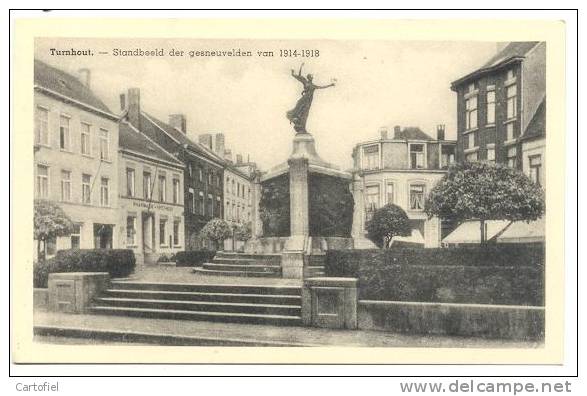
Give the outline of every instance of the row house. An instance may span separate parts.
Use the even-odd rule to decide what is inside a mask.
[[[511,42],[504,47],[481,67],[453,82],[451,88],[457,95],[457,161],[487,161],[501,163],[525,172],[536,181],[544,185],[543,172],[544,159],[546,88],[546,44],[542,42]]]
[[[84,248],[118,248],[118,239],[114,236],[119,232],[118,221],[118,119],[99,98],[94,95],[90,88],[90,70],[82,69],[79,76],[74,76],[35,59],[34,66],[34,162],[35,198],[57,202],[74,223],[74,231],[71,235],[47,242],[47,255],[52,255],[57,249]]]
[[[185,248],[184,209],[184,164],[126,121],[120,123],[119,141],[120,223],[124,228],[119,245],[133,250],[138,263],[155,263],[161,255],[171,255]]]
[[[354,173],[353,190],[356,202],[353,223],[353,235],[357,247],[367,247],[365,240],[367,222],[370,220],[375,210],[387,204],[396,204],[405,210],[412,225],[412,235],[407,238],[396,238],[396,240],[432,247],[439,247],[443,224],[436,218],[428,219],[424,211],[426,195],[444,175],[448,166],[455,161],[456,142],[445,138],[445,126],[440,124],[437,128],[437,138],[434,139],[416,127],[406,127],[394,126],[393,136],[389,136],[388,127],[380,129],[380,139],[359,143],[353,148]]]
[[[187,135],[187,118],[182,114],[171,114],[167,123],[160,120],[142,110],[140,100],[140,90],[136,88],[130,88],[127,93],[120,96],[121,106],[126,113],[125,120],[136,129],[177,158],[183,165],[184,182],[183,186],[185,250],[197,249],[207,246],[208,242],[201,239],[198,233],[211,218],[223,218],[224,159],[190,139]]]

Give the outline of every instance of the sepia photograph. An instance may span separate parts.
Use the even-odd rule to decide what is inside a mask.
[[[545,193],[546,89],[546,43],[538,41],[484,42],[273,40],[208,40],[36,38],[35,43],[34,94],[34,342],[64,344],[131,344],[283,347],[318,346],[502,348],[542,348],[544,339]]]

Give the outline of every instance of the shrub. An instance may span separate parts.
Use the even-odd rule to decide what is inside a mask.
[[[372,218],[367,224],[368,238],[379,247],[388,249],[390,247],[392,240],[395,236],[407,236],[411,235],[411,227],[409,218],[402,208],[393,204],[388,204],[378,209],[373,214]]]
[[[200,237],[211,240],[213,242],[216,249],[221,249],[224,240],[229,238],[232,233],[230,225],[224,220],[219,218],[215,218],[208,221],[200,231]]]
[[[211,261],[214,257],[216,253],[215,251],[207,250],[195,250],[193,251],[185,251],[176,253],[175,258],[176,263],[176,267],[201,266],[203,263]]]
[[[34,287],[39,287],[46,288],[49,274],[57,272],[108,272],[112,278],[116,278],[125,277],[133,273],[136,265],[134,253],[132,250],[122,249],[83,249],[81,250],[66,250],[58,251],[55,257],[48,260],[35,263],[33,277]]]
[[[360,299],[401,301],[525,305],[544,305],[544,250],[541,244],[535,245],[506,245],[463,247],[443,249],[412,249],[327,251],[325,271],[327,276],[337,276],[358,277],[359,295]]]

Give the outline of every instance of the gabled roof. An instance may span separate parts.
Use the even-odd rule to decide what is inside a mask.
[[[545,124],[546,108],[546,97],[541,102],[529,123],[521,138],[523,140],[535,138],[545,137],[546,131]]]
[[[38,86],[67,97],[76,101],[107,113],[112,114],[106,105],[86,86],[82,82],[72,75],[49,65],[39,60],[34,60],[34,83]]]
[[[183,167],[183,163],[143,134],[126,122],[121,122],[119,125],[119,146],[121,150],[125,150],[171,163],[179,167]]]
[[[200,144],[193,141],[184,133],[180,131],[168,124],[145,112],[141,112],[140,117],[140,124],[142,129],[150,128],[155,130],[155,133],[161,133],[156,129],[162,130],[182,145],[185,145],[194,151],[222,165],[225,165],[225,160],[206,148]]]
[[[401,140],[434,140],[430,136],[425,133],[418,127],[405,127],[400,131],[396,132],[394,135],[394,139]]]
[[[452,90],[466,82],[473,80],[483,75],[499,69],[504,66],[516,61],[522,60],[528,52],[532,50],[540,42],[534,41],[530,42],[511,42],[500,51],[489,59],[485,64],[478,69],[452,82],[451,87]]]

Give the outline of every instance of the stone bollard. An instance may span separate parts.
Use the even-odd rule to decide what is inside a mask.
[[[48,287],[49,300],[48,305],[49,310],[58,312],[73,313],[83,313],[87,311],[93,299],[109,287],[109,274],[105,272],[76,272],[74,273],[55,273],[49,274]]]
[[[317,277],[305,279],[302,291],[302,320],[304,325],[317,327],[347,329],[357,329],[357,278],[349,278]]]

